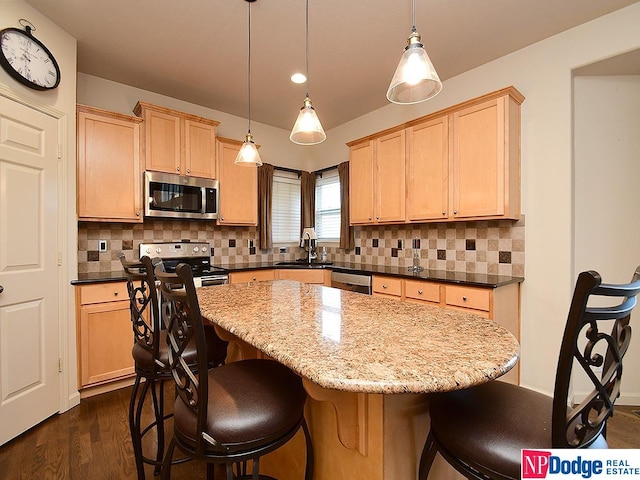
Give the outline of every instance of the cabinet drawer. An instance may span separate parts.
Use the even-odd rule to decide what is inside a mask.
[[[445,303],[448,305],[479,310],[486,311],[490,311],[490,301],[491,289],[447,285],[445,289]]]
[[[107,282],[81,286],[80,289],[80,304],[84,305],[98,303],[120,301],[128,300],[127,282]]]
[[[428,282],[409,280],[405,280],[405,297],[408,299],[420,300],[438,303],[440,302],[440,284]]]
[[[278,279],[284,279],[295,280],[301,282],[313,284],[324,284],[324,270],[320,269],[280,269],[276,271]]]
[[[377,276],[373,276],[372,285],[373,292],[387,295],[400,296],[402,295],[402,280],[398,278],[384,277]]]
[[[254,270],[248,271],[234,272],[230,273],[230,283],[241,283],[257,281],[274,280],[274,270],[270,269],[266,269],[264,270]]]

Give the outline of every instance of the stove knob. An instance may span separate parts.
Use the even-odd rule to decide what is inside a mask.
[[[203,246],[201,250],[202,250],[203,254],[204,253],[207,251],[207,247]]]
[[[145,251],[148,256],[151,252],[151,247],[146,247]]]
[[[161,247],[157,247],[156,249],[156,253],[159,254],[160,254],[162,250]]]
[[[194,253],[197,253],[198,251],[198,247],[197,246],[193,248]]]

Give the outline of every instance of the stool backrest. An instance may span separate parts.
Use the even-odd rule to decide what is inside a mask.
[[[159,316],[157,292],[153,270],[154,266],[151,259],[147,256],[143,256],[139,261],[128,261],[122,253],[118,255],[125,273],[130,304],[131,317],[134,336],[134,341],[142,348],[150,352],[153,359],[159,359],[159,334],[161,327]]]
[[[196,415],[198,436],[196,440],[196,452],[203,454],[206,447],[202,433],[206,426],[208,397],[208,366],[206,338],[191,269],[187,264],[179,264],[174,273],[164,272],[160,266],[155,269],[155,275],[159,282],[162,299],[162,319],[167,332],[169,366],[174,380],[176,393],[184,403]],[[195,338],[197,364],[190,363],[183,356],[189,343]],[[205,440],[210,444],[219,446],[218,442],[209,437]]]
[[[640,267],[637,267],[630,284],[602,284],[600,275],[594,271],[581,272],[577,280],[559,355],[554,394],[552,426],[552,448],[586,448],[596,441],[605,428],[607,419],[613,414],[614,403],[620,394],[620,386],[622,374],[622,360],[628,348],[631,336],[630,315],[637,302],[637,296],[640,292]],[[574,365],[577,369],[573,374],[584,373],[594,387],[582,402],[574,406],[569,405],[569,389]],[[606,301],[608,306],[597,306]]]

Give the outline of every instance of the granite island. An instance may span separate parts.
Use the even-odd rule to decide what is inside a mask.
[[[221,335],[230,341],[229,361],[245,358],[270,357],[287,366],[302,377],[309,396],[306,415],[313,439],[315,455],[315,480],[345,480],[357,477],[373,480],[400,480],[416,478],[418,460],[428,429],[428,402],[430,393],[465,388],[496,379],[510,370],[517,363],[519,346],[512,334],[494,322],[469,313],[401,302],[315,285],[281,280],[200,288],[198,296],[203,317],[217,326]],[[304,438],[300,433],[283,449],[267,456],[261,464],[261,470],[282,480],[303,479],[304,457]],[[453,474],[442,464],[443,472],[439,475],[436,465],[431,478],[442,478]]]

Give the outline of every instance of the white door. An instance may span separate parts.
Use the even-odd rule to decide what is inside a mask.
[[[59,294],[57,262],[59,248],[57,228],[58,208],[57,182],[58,170],[58,121],[50,116],[0,95],[0,285],[2,289],[0,298],[0,445],[28,429],[59,410],[59,375],[58,371],[59,341]]]

